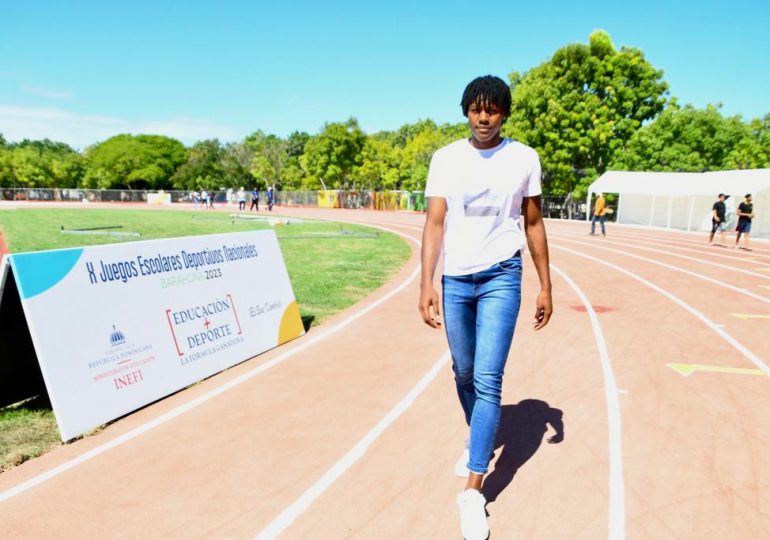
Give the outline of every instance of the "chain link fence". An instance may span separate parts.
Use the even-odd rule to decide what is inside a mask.
[[[275,191],[275,205],[356,209],[425,211],[427,203],[423,192],[390,191],[343,191],[328,190],[324,191]],[[113,190],[54,188],[2,188],[0,192],[0,200],[13,201],[47,201],[141,203],[148,203],[148,195],[160,193],[158,191],[136,190]],[[577,201],[569,197],[543,196],[542,201],[543,217],[555,219],[585,220],[587,210],[586,201]],[[193,192],[189,191],[170,190],[161,192],[169,197],[171,203],[194,203]],[[237,204],[237,193],[233,190],[214,191],[214,203],[220,204],[229,203]],[[260,192],[262,203],[266,202],[266,192]],[[608,219],[614,219],[613,215],[608,215]]]

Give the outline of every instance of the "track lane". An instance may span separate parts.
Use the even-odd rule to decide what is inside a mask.
[[[553,258],[561,266],[576,269],[574,277],[582,288],[591,292],[592,302],[611,309],[600,315],[620,387],[628,392],[623,399],[623,444],[628,536],[648,538],[701,538],[756,537],[770,530],[768,515],[770,461],[763,449],[770,440],[768,419],[755,413],[770,405],[770,395],[765,377],[717,376],[682,377],[666,367],[664,363],[683,358],[713,359],[717,362],[733,352],[726,342],[713,340],[713,331],[701,323],[693,325],[682,319],[680,309],[671,309],[671,301],[621,272],[610,271],[599,262],[557,248],[552,234]]]
[[[504,446],[496,448],[496,459],[485,490],[489,501],[490,524],[495,538],[546,537],[563,534],[566,521],[574,534],[586,537],[607,537],[611,512],[609,508],[610,465],[605,396],[601,362],[588,316],[567,307],[581,301],[558,274],[553,280],[565,293],[556,298],[557,315],[543,332],[535,333],[528,326],[537,290],[537,277],[531,262],[525,261],[522,309],[506,373],[503,401],[503,432],[507,432]],[[456,398],[451,371],[447,369],[406,414],[371,447],[366,459],[358,463],[287,530],[286,538],[456,538],[459,525],[454,498],[465,483],[451,472],[467,435]],[[555,433],[544,423],[549,411],[563,411],[566,434],[564,442],[550,446],[544,441],[543,432]],[[580,372],[581,377],[564,377],[564,369]],[[524,425],[526,437],[510,430]],[[415,309],[414,323],[421,325]],[[505,420],[512,422],[506,431]]]

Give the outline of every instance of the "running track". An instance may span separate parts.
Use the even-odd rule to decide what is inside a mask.
[[[770,245],[756,242],[753,253],[705,246],[705,236],[608,225],[610,237],[588,237],[586,223],[549,221],[547,225],[553,270],[555,315],[548,327],[537,334],[530,329],[538,278],[526,255],[522,310],[507,369],[500,445],[486,488],[492,538],[768,538],[770,527]],[[443,333],[424,326],[418,315],[418,246],[423,216],[417,214],[281,209],[285,214],[369,223],[402,234],[414,249],[410,261],[392,280],[365,300],[284,347],[262,355],[114,423],[106,429],[0,475],[0,535],[6,538],[367,538],[459,538],[459,524],[454,499],[464,482],[451,474],[466,435],[454,390]],[[717,371],[696,371],[686,376],[665,364],[717,366]],[[547,444],[561,418],[565,430],[562,443]]]

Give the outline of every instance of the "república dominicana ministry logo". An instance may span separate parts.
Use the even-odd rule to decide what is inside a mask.
[[[153,347],[149,344],[137,344],[128,342],[127,337],[123,330],[119,328],[117,324],[112,324],[112,329],[109,333],[110,349],[103,352],[100,357],[88,363],[88,367],[96,373],[92,376],[94,381],[111,381],[114,390],[120,390],[126,387],[138,384],[145,380],[145,375],[142,368],[156,359],[152,352]]]
[[[113,325],[113,331],[110,336],[110,342],[113,347],[121,345],[125,343],[125,337],[124,333],[116,328],[116,325]]]

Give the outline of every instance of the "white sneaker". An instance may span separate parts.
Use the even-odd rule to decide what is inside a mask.
[[[457,498],[457,502],[460,510],[462,536],[466,540],[486,540],[489,535],[489,531],[485,507],[486,501],[483,495],[478,491],[474,489],[468,489],[459,494]]]
[[[466,447],[463,452],[461,458],[455,463],[454,469],[456,476],[463,478],[467,478],[469,475],[469,470],[467,466],[469,459],[469,449]]]

